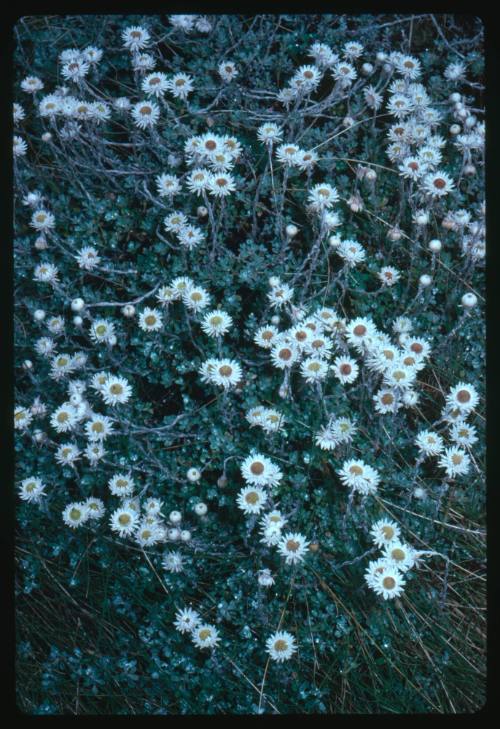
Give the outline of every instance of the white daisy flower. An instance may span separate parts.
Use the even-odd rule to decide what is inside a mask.
[[[117,533],[121,537],[128,536],[134,533],[137,528],[139,522],[139,518],[137,512],[130,508],[129,508],[123,506],[116,509],[111,515],[109,523],[112,531]]]
[[[178,234],[179,243],[190,250],[192,250],[200,244],[204,240],[205,236],[202,230],[195,226],[191,225],[186,225]]]
[[[185,292],[186,292],[194,286],[194,282],[190,278],[186,277],[178,277],[173,279],[170,285],[172,289],[176,292],[178,299],[181,299]]]
[[[224,61],[219,64],[218,69],[219,74],[225,82],[229,82],[238,76],[239,73],[234,62],[230,61]]]
[[[163,530],[157,523],[147,523],[147,519],[144,523],[140,524],[135,532],[134,537],[137,543],[142,547],[149,547],[162,541],[164,534]]]
[[[75,59],[63,65],[61,71],[63,78],[77,82],[84,78],[88,73],[90,69],[90,64],[85,59],[81,58],[79,59]]]
[[[122,497],[129,496],[134,492],[134,481],[130,474],[124,474],[120,473],[112,477],[108,482],[108,486],[112,494]]]
[[[149,44],[150,38],[149,32],[143,26],[129,26],[122,32],[123,46],[132,52],[136,52],[143,49]]]
[[[90,442],[85,449],[84,454],[87,459],[92,466],[97,464],[106,454],[106,452],[103,447],[102,443],[96,442]]]
[[[200,311],[210,305],[210,296],[206,290],[199,286],[191,285],[183,292],[182,299],[186,307],[195,312]]]
[[[58,281],[58,277],[59,273],[57,267],[52,264],[47,262],[43,262],[35,267],[33,279],[35,281],[47,283],[54,283]]]
[[[48,230],[54,228],[55,224],[55,218],[53,214],[44,209],[38,209],[33,213],[30,224],[33,228],[37,230],[42,231]]]
[[[284,370],[292,367],[299,357],[299,351],[296,345],[295,345],[290,338],[290,344],[282,343],[279,342],[272,347],[271,354],[272,363],[276,367]]]
[[[438,461],[438,465],[442,468],[444,468],[449,478],[454,478],[459,475],[465,475],[469,472],[471,460],[465,451],[457,447],[452,447],[444,450]]]
[[[237,497],[237,506],[246,514],[257,514],[261,512],[264,507],[267,500],[267,494],[263,489],[257,486],[247,486],[240,490]]]
[[[143,53],[139,54],[133,53],[131,60],[134,71],[145,71],[154,69],[156,65],[156,60],[152,55],[148,53]]]
[[[294,637],[288,631],[276,631],[266,640],[266,649],[273,661],[282,662],[290,659],[297,649]]]
[[[21,104],[17,103],[13,103],[13,120],[15,124],[21,121],[25,118],[26,114],[24,109]]]
[[[358,492],[362,495],[366,495],[375,492],[380,481],[380,477],[377,471],[360,460],[350,460],[344,462],[341,469],[338,473],[341,481],[352,489],[353,492]]]
[[[208,188],[212,178],[212,174],[209,170],[202,168],[194,168],[188,175],[186,179],[186,184],[189,191],[201,195],[204,190],[208,190]]]
[[[121,404],[125,403],[129,400],[132,393],[132,389],[125,378],[109,375],[101,389],[101,394],[106,404],[111,405]]]
[[[277,486],[283,477],[282,473],[279,469],[271,460],[262,454],[258,453],[251,453],[243,462],[241,466],[241,473],[245,481],[251,485],[256,486]]]
[[[400,534],[400,529],[397,523],[388,519],[382,518],[372,525],[370,533],[376,546],[382,548],[398,539]]]
[[[267,295],[268,300],[273,308],[281,308],[291,301],[294,294],[294,289],[289,286],[285,284],[281,284],[273,287]]]
[[[359,373],[359,368],[356,362],[351,357],[339,356],[334,361],[332,370],[337,379],[343,384],[349,384],[355,381]]]
[[[90,442],[102,441],[109,435],[113,434],[113,420],[107,416],[97,414],[93,414],[90,419],[85,425],[85,431]]]
[[[45,486],[40,478],[36,477],[31,477],[23,480],[19,488],[19,495],[21,499],[30,503],[39,503],[42,497],[47,495],[44,490]]]
[[[303,560],[304,556],[308,550],[309,543],[303,535],[299,533],[287,532],[281,539],[278,545],[278,551],[285,558],[286,564],[294,564]]]
[[[295,164],[300,149],[297,145],[290,143],[285,143],[276,148],[276,157],[278,161],[285,165],[289,165],[290,166]]]
[[[27,145],[25,141],[20,137],[14,134],[13,141],[13,153],[14,157],[18,157],[26,155],[27,150]]]
[[[22,430],[28,427],[31,422],[33,417],[29,410],[25,408],[21,407],[16,407],[14,411],[14,428]]]
[[[26,76],[22,81],[20,85],[22,90],[28,93],[34,93],[44,88],[43,82],[37,77],[31,76]]]
[[[233,177],[228,173],[222,172],[218,172],[210,176],[207,188],[209,193],[217,197],[225,197],[236,190],[236,184]]]
[[[275,582],[270,570],[267,568],[258,571],[258,577],[257,577],[259,585],[264,587],[268,587],[272,586]]]
[[[326,361],[317,357],[309,357],[302,362],[301,367],[301,373],[305,380],[309,383],[319,382],[325,379],[328,373],[329,367]]]
[[[398,399],[394,391],[386,388],[382,388],[373,396],[373,400],[375,403],[375,410],[381,414],[397,412],[401,407],[401,403]]]
[[[135,125],[141,129],[152,128],[157,122],[160,115],[160,108],[155,102],[149,101],[137,102],[132,108],[131,113]]]
[[[191,633],[191,637],[194,644],[200,649],[216,647],[220,639],[218,631],[213,625],[204,623],[196,626]]]
[[[432,197],[440,198],[447,195],[455,186],[453,180],[445,173],[441,171],[427,173],[423,179],[423,189]]]
[[[213,310],[205,315],[201,325],[204,332],[209,336],[214,337],[218,337],[228,332],[230,329],[233,323],[231,316],[224,311],[220,310]]]
[[[382,596],[385,600],[399,597],[404,590],[405,581],[397,568],[392,569],[389,567],[375,577],[373,583],[372,588],[377,594]]]
[[[320,430],[315,436],[315,444],[319,446],[323,450],[334,450],[339,443],[339,440],[336,433],[328,426],[323,426]]]
[[[301,83],[301,88],[305,91],[309,92],[317,88],[321,81],[322,74],[316,66],[310,65],[303,65],[298,68],[294,75],[294,80],[299,80]]]
[[[50,421],[53,428],[59,433],[64,433],[69,431],[73,428],[77,421],[77,415],[73,406],[69,403],[65,403],[55,410],[51,417]]]
[[[88,517],[91,520],[97,520],[101,518],[105,513],[105,507],[103,502],[101,499],[94,497],[90,497],[83,503],[87,509]]]
[[[200,618],[199,613],[191,608],[183,608],[185,609],[178,610],[175,616],[174,627],[182,634],[190,632],[200,624]]]
[[[142,91],[148,95],[157,97],[162,97],[169,86],[168,80],[166,74],[160,72],[156,72],[147,75],[142,81],[141,86]]]
[[[479,401],[479,397],[475,389],[472,385],[460,382],[451,389],[446,399],[447,405],[451,408],[458,408],[462,413],[466,414],[472,411],[477,405]]]
[[[335,80],[340,82],[342,86],[347,86],[351,84],[357,77],[357,73],[354,67],[350,64],[346,62],[340,62],[335,65],[332,70],[332,73]]]
[[[77,528],[87,521],[89,517],[88,508],[84,502],[74,502],[67,505],[63,511],[62,516],[64,523],[74,529]]]
[[[381,268],[377,275],[381,281],[384,286],[390,287],[394,285],[399,281],[401,276],[399,271],[395,268],[390,266],[386,266]]]
[[[177,194],[181,191],[181,187],[179,179],[176,175],[166,174],[162,174],[158,176],[157,175],[156,180],[157,190],[160,197],[172,197]]]
[[[309,193],[308,200],[315,210],[321,210],[326,208],[330,208],[333,204],[339,200],[339,196],[336,188],[326,183],[321,183],[313,187]]]
[[[388,561],[390,565],[396,568],[402,572],[405,572],[409,569],[414,566],[416,557],[415,556],[415,550],[411,547],[403,543],[397,539],[385,543],[384,552],[384,558]]]
[[[342,241],[336,249],[337,254],[350,266],[353,266],[364,261],[366,257],[366,253],[362,245],[358,241],[347,239]]]
[[[168,88],[169,90],[175,98],[179,98],[185,100],[187,97],[194,89],[192,77],[184,73],[178,73],[171,78],[168,82]]]
[[[109,343],[115,335],[114,324],[108,320],[102,319],[98,319],[90,325],[89,335],[93,342],[98,343]]]
[[[55,455],[56,461],[61,465],[71,465],[80,458],[81,453],[77,446],[70,443],[61,444],[56,450]]]
[[[95,248],[91,246],[88,246],[81,249],[78,254],[75,258],[80,268],[87,270],[91,270],[99,264],[101,260]]]
[[[463,419],[452,424],[450,436],[453,442],[461,446],[469,447],[473,445],[478,439],[476,435],[476,430],[474,426],[467,424]]]
[[[438,455],[443,451],[444,445],[442,437],[436,433],[428,430],[422,430],[417,436],[415,440],[415,444],[423,455],[428,456],[433,456]]]
[[[281,127],[271,122],[272,123],[266,123],[260,126],[257,131],[257,139],[267,145],[271,145],[281,141],[283,132]]]
[[[211,373],[211,379],[214,384],[221,386],[226,390],[236,386],[242,379],[242,369],[238,362],[232,359],[219,359],[215,365]]]
[[[147,332],[158,331],[162,328],[163,324],[162,314],[159,309],[154,309],[146,306],[143,311],[140,313],[138,322],[139,326],[142,330]]]
[[[272,325],[266,325],[268,326],[263,326],[258,329],[254,336],[254,342],[259,346],[265,349],[271,349],[276,341],[279,333],[276,327]]]
[[[285,422],[284,416],[275,409],[265,409],[262,415],[261,421],[259,423],[263,429],[267,433],[276,432],[282,429]]]

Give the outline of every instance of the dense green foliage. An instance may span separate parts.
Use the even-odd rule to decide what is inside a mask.
[[[390,713],[475,711],[484,701],[485,654],[484,389],[484,262],[463,253],[464,230],[441,225],[457,209],[480,221],[484,190],[482,150],[472,149],[472,163],[455,144],[448,128],[458,121],[449,94],[459,91],[464,104],[482,121],[482,27],[476,19],[457,16],[209,16],[209,32],[174,28],[168,16],[89,16],[27,16],[15,27],[15,99],[27,113],[14,130],[27,144],[27,153],[15,157],[15,247],[16,405],[29,410],[37,396],[47,408],[16,433],[16,484],[38,475],[47,487],[40,504],[17,501],[17,688],[19,708],[30,714]],[[331,374],[318,386],[306,383],[297,366],[290,375],[290,393],[280,392],[284,375],[254,341],[255,331],[278,313],[280,329],[295,325],[293,309],[272,309],[268,296],[270,275],[293,287],[293,303],[309,316],[320,307],[333,307],[345,321],[365,316],[396,342],[392,324],[397,317],[411,317],[413,335],[430,341],[432,354],[417,378],[418,405],[380,415],[372,402],[381,382],[360,362],[360,378],[346,386]],[[393,78],[375,55],[397,51],[418,58],[431,104],[442,116],[434,132],[446,139],[440,166],[456,183],[449,195],[428,201],[387,157],[387,133],[394,120],[383,106],[376,114],[367,107],[363,89],[368,83],[384,90]],[[87,382],[101,370],[127,378],[134,395],[115,409],[88,389],[92,408],[115,419],[115,432],[105,442],[106,455],[93,465],[84,457],[65,467],[53,458],[57,446],[71,441],[83,452],[87,440],[81,423],[70,433],[56,433],[49,417],[67,398],[68,378],[53,379],[49,359],[33,349],[52,316],[64,316],[65,329],[56,336],[58,353],[86,353],[86,365],[69,377]],[[124,111],[98,124],[85,121],[72,133],[64,119],[39,116],[37,103],[64,83],[88,102],[127,96],[133,104],[145,98],[120,34],[134,24],[148,28],[158,71],[190,74],[195,88],[186,100],[165,96],[158,126],[142,131]],[[113,474],[130,471],[143,498],[161,498],[164,515],[179,509],[192,540],[174,545],[184,558],[184,571],[167,573],[162,566],[163,544],[144,547],[111,531],[108,517],[121,501],[106,486]],[[293,565],[260,541],[259,516],[244,514],[235,500],[244,483],[239,465],[253,450],[268,455],[284,473],[272,501],[288,518],[287,529],[304,535],[311,544],[303,561]],[[237,137],[243,150],[232,171],[236,192],[220,200],[183,191],[171,201],[157,196],[155,180],[160,173],[186,175],[185,142],[206,132]],[[447,479],[435,459],[419,459],[414,437],[439,423],[447,395],[460,381],[474,386],[481,399],[470,420],[478,430],[467,475]],[[360,72],[353,91],[335,96],[331,75],[301,104],[282,105],[275,97],[301,65],[312,63],[308,48],[320,41],[339,53],[347,40],[364,45],[360,61],[374,64],[367,79]],[[407,573],[403,595],[388,601],[370,590],[363,576],[375,552],[369,529],[384,516],[399,523],[402,538],[417,550],[434,552]],[[140,329],[137,316],[122,316],[121,304],[157,307],[156,288],[184,275],[211,293],[210,310],[219,304],[233,319],[232,329],[219,341],[204,334],[199,315],[176,300],[164,308],[163,327],[155,333]],[[324,181],[338,189],[339,236],[361,242],[367,258],[354,268],[345,267],[307,204],[311,188]],[[258,126],[272,120],[284,129],[283,140],[317,151],[319,160],[310,174],[282,166],[257,137]],[[200,650],[173,626],[176,610],[192,604],[220,633],[215,650]],[[376,493],[352,497],[337,473],[347,459],[360,459],[377,469],[381,480]],[[94,45],[104,53],[81,86],[61,78],[60,52]],[[230,357],[242,365],[243,382],[227,391],[201,380],[199,368],[208,357]],[[73,530],[60,519],[66,504],[92,496],[104,500],[106,517]],[[358,426],[352,440],[329,451],[317,446],[315,436],[331,415],[350,418]],[[165,215],[180,210],[207,236],[193,251],[179,245],[163,225]],[[24,197],[37,190],[56,221],[41,248]],[[298,651],[285,663],[269,662],[265,642],[278,626],[294,634]],[[272,434],[251,426],[245,416],[257,404],[278,409],[284,415],[284,427]],[[92,317],[114,322],[116,344],[95,344],[88,335]],[[97,248],[102,269],[82,270],[73,256],[84,246]],[[47,261],[58,267],[58,280],[51,285],[34,279],[34,266]],[[453,82],[443,75],[448,64],[464,60],[467,80]],[[222,82],[216,67],[229,58],[240,71],[231,83]],[[395,286],[382,286],[376,272],[391,265],[402,274]],[[45,85],[33,98],[19,87],[26,75],[39,77]],[[276,583],[266,589],[256,579],[262,568],[270,568]],[[71,301],[84,299],[83,323],[74,323]],[[428,209],[431,221],[422,229],[413,221],[417,209]],[[476,293],[478,305],[468,311],[460,303],[467,291]],[[378,173],[371,184],[359,172],[368,165]],[[438,237],[442,251],[433,256],[427,243]],[[205,517],[192,512],[200,500],[209,506]],[[199,482],[185,478],[193,466],[203,473]],[[430,287],[418,282],[425,273],[433,276]],[[43,322],[32,315],[40,308],[47,312]],[[285,232],[293,222],[297,235]]]

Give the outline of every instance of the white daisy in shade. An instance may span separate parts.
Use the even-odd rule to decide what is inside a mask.
[[[141,84],[142,91],[146,93],[149,96],[161,97],[168,88],[168,80],[166,74],[160,72],[156,72],[147,75],[143,80]]]
[[[133,52],[144,49],[149,44],[150,38],[149,32],[143,26],[129,26],[121,33],[124,47]]]
[[[271,122],[272,123],[266,123],[260,126],[257,131],[257,139],[267,145],[271,145],[281,141],[283,132],[281,127]]]
[[[327,44],[316,42],[308,49],[308,56],[313,57],[316,64],[321,67],[328,67],[334,65],[339,59],[338,57]]]
[[[293,79],[299,81],[303,90],[308,92],[317,88],[321,81],[322,74],[316,66],[310,65],[303,65],[298,68],[294,75]]]
[[[109,343],[111,339],[115,334],[114,324],[108,320],[102,319],[98,319],[90,325],[89,335],[93,342],[98,343]]]
[[[435,197],[437,198],[445,196],[452,190],[455,188],[454,182],[449,175],[441,171],[428,173],[423,179],[423,188],[431,197]]]
[[[224,387],[225,390],[237,386],[242,379],[242,369],[238,362],[232,359],[222,359],[217,361],[217,363],[214,367],[211,374],[211,379],[214,384]]]
[[[336,433],[328,426],[323,426],[320,430],[315,436],[315,444],[323,450],[334,450],[339,443],[340,442],[338,438]]]
[[[260,525],[264,528],[271,526],[281,530],[282,528],[288,521],[279,510],[275,509],[263,515],[260,521]]]
[[[204,623],[196,626],[191,632],[191,638],[196,647],[202,649],[215,647],[220,640],[218,630],[212,625]]]
[[[362,245],[357,240],[347,239],[342,241],[336,249],[337,254],[343,259],[348,266],[353,266],[364,261],[366,257],[366,253]]]
[[[162,540],[164,533],[162,528],[156,523],[152,517],[151,517],[139,525],[134,535],[135,541],[142,547],[149,547],[160,542]],[[146,523],[149,521],[153,523]]]
[[[375,492],[380,481],[380,477],[377,471],[360,460],[350,460],[343,463],[342,467],[338,473],[341,481],[355,492],[365,495]]]
[[[102,441],[110,435],[114,433],[113,426],[113,421],[110,417],[94,413],[85,425],[85,432],[90,442]]]
[[[323,183],[314,186],[311,190],[308,197],[309,202],[315,210],[321,210],[325,208],[329,208],[340,199],[336,188],[327,183]]]
[[[75,364],[72,359],[72,358],[65,354],[60,354],[53,358],[51,362],[51,371],[50,375],[55,379],[59,379],[59,378],[72,372],[75,368]]]
[[[89,519],[88,508],[84,502],[74,502],[67,505],[63,511],[62,516],[64,523],[74,529],[79,527]]]
[[[375,592],[386,600],[395,598],[400,596],[404,590],[405,585],[405,581],[398,569],[388,567],[376,576],[373,581],[372,588]]]
[[[466,66],[461,62],[457,62],[455,63],[450,63],[446,68],[444,72],[444,77],[451,81],[455,81],[463,79],[466,70]]]
[[[269,547],[278,545],[279,542],[282,536],[281,526],[278,524],[268,524],[267,526],[263,526],[260,531],[262,535],[260,542]]]
[[[323,359],[316,357],[309,357],[302,362],[301,367],[301,373],[307,383],[312,383],[319,382],[325,379],[328,373],[329,366]]]
[[[89,497],[84,503],[88,511],[88,518],[91,520],[97,520],[101,518],[105,513],[105,507],[103,502],[101,499],[94,497]]]
[[[218,172],[210,176],[207,188],[209,193],[217,197],[225,197],[236,190],[236,185],[233,177],[228,173],[222,172]]]
[[[192,225],[188,225],[184,227],[178,234],[179,243],[190,250],[192,250],[200,244],[204,239],[205,235],[201,229]]]
[[[244,460],[241,466],[241,472],[244,479],[247,483],[257,486],[276,486],[281,480],[283,475],[277,466],[267,457],[259,453],[253,453]]]
[[[80,268],[87,270],[91,270],[99,264],[101,260],[95,248],[91,246],[89,246],[81,249],[78,254],[75,258]]]
[[[37,230],[42,231],[48,230],[54,228],[55,224],[55,219],[54,215],[46,210],[42,209],[38,209],[33,213],[30,224],[33,228]]]
[[[99,123],[110,118],[111,116],[111,111],[108,105],[103,102],[94,102],[91,106],[91,117]]]
[[[139,71],[145,71],[154,69],[156,65],[156,60],[152,55],[148,53],[143,53],[139,54],[133,53],[131,60],[134,70]]]
[[[268,587],[272,586],[275,582],[274,578],[269,568],[263,568],[265,569],[259,570],[257,578],[259,585],[264,587]]]
[[[419,60],[412,56],[406,55],[402,55],[396,62],[396,68],[403,76],[412,80],[416,79],[420,76],[421,72],[421,65]]]
[[[346,62],[340,62],[335,65],[332,70],[332,73],[335,80],[340,82],[342,86],[347,86],[351,84],[357,77],[357,73],[354,67],[350,64]]]
[[[397,412],[401,408],[402,404],[394,391],[387,388],[382,388],[372,397],[375,404],[375,409],[379,414],[393,413]]]
[[[192,77],[184,73],[178,73],[171,78],[168,83],[168,88],[170,92],[175,98],[179,98],[185,100],[187,97],[194,89]]]
[[[237,497],[237,506],[246,514],[257,514],[261,512],[264,507],[267,500],[267,493],[261,488],[257,486],[247,486],[240,491]]]
[[[108,486],[112,494],[122,497],[130,496],[134,490],[134,479],[128,474],[117,474],[108,481]]]
[[[101,392],[109,376],[107,372],[102,371],[94,374],[90,381],[90,387],[96,391]]]
[[[296,160],[296,164],[298,168],[302,171],[308,171],[312,169],[319,159],[317,154],[313,151],[302,150],[297,153]],[[335,225],[331,226],[335,228]]]
[[[400,272],[396,268],[389,266],[384,266],[377,274],[381,282],[385,286],[390,287],[396,284],[400,279]]]
[[[412,367],[396,364],[396,365],[388,367],[384,375],[384,381],[389,387],[394,388],[405,389],[412,386],[416,378],[417,371]]]
[[[117,509],[111,514],[110,521],[110,526],[112,531],[117,533],[121,537],[128,536],[134,533],[139,523],[139,518],[137,512],[130,508],[122,506]]]
[[[235,136],[231,136],[225,135],[222,137],[224,149],[230,154],[233,160],[237,160],[241,155],[242,151],[242,147],[240,143]]]
[[[56,283],[58,280],[59,273],[56,266],[48,262],[44,262],[36,266],[34,272],[33,280],[46,283]]]
[[[166,174],[160,174],[156,179],[157,190],[160,197],[172,197],[181,191],[181,187],[179,179],[176,175]]]
[[[198,612],[189,607],[187,608],[181,609],[176,612],[174,623],[176,630],[183,634],[191,631],[197,627],[200,623],[200,617]]]
[[[402,334],[400,337],[400,342],[406,351],[410,352],[417,357],[422,358],[427,358],[430,354],[431,350],[430,343],[426,339],[422,338],[412,337],[407,334]]]
[[[205,315],[201,326],[203,330],[208,336],[215,337],[221,336],[229,331],[233,322],[231,316],[224,311],[220,310],[213,310]]]
[[[390,569],[390,565],[388,561],[384,558],[380,558],[369,562],[367,569],[365,571],[364,578],[370,588],[373,589],[376,582],[383,573]]]
[[[230,61],[224,61],[219,64],[218,69],[219,74],[225,82],[229,82],[238,76],[238,71],[234,62]]]
[[[200,311],[210,305],[210,296],[206,290],[199,286],[191,285],[182,293],[182,299],[186,307],[195,312]]]
[[[33,417],[29,410],[25,408],[21,407],[16,407],[14,411],[14,427],[21,430],[25,429],[29,426],[33,419]]]
[[[296,164],[297,155],[300,151],[300,149],[297,145],[290,143],[285,143],[276,148],[276,157],[278,161],[285,165],[290,166]]]
[[[96,64],[101,60],[103,55],[103,51],[97,47],[91,46],[87,46],[82,53],[83,56],[89,63]]]
[[[345,57],[351,59],[357,59],[362,55],[364,48],[362,44],[355,41],[351,41],[344,44],[342,52]]]
[[[77,421],[77,413],[71,403],[65,403],[57,408],[52,415],[50,421],[53,428],[59,433],[64,433],[69,431],[73,428]]]
[[[63,110],[63,106],[60,97],[53,95],[48,95],[42,99],[38,107],[40,116],[45,117],[53,117],[59,113]]]
[[[163,506],[163,502],[155,498],[149,498],[144,504],[145,509],[148,514],[157,515],[159,514]]]
[[[90,64],[85,59],[81,58],[79,59],[75,59],[63,65],[61,71],[62,76],[67,80],[69,80],[77,82],[84,78],[88,73],[90,69]]]
[[[452,424],[450,435],[452,441],[458,445],[466,447],[472,446],[478,440],[475,427],[466,423],[463,419],[457,422]]]
[[[26,114],[24,109],[21,104],[17,103],[13,103],[13,119],[14,123],[17,123],[21,121],[25,118]]]
[[[252,408],[247,412],[245,417],[252,426],[261,425],[262,423],[262,419],[264,415],[266,409],[261,406],[257,406]]]
[[[370,531],[374,543],[381,548],[391,543],[399,538],[400,533],[400,529],[397,523],[388,519],[382,518],[373,524]]]
[[[281,539],[278,545],[278,551],[285,559],[286,564],[294,564],[303,561],[304,556],[308,550],[309,543],[303,535],[299,533],[287,532]]]
[[[349,384],[355,381],[359,372],[359,368],[356,362],[351,357],[340,356],[335,359],[332,370],[336,378],[343,384]]]
[[[433,456],[438,455],[443,451],[444,445],[442,437],[438,434],[429,430],[422,430],[417,436],[415,440],[415,444],[423,455],[428,456]]]
[[[396,539],[385,543],[384,550],[384,557],[391,566],[395,567],[402,572],[405,572],[409,569],[414,566],[416,558],[415,550],[410,546]]]
[[[293,366],[293,364],[299,359],[299,351],[296,345],[290,339],[290,344],[278,342],[271,350],[271,358],[274,366],[280,369],[287,369]]]
[[[234,160],[232,155],[228,151],[222,150],[224,151],[218,151],[209,156],[208,162],[212,169],[217,172],[225,172],[230,169],[234,166]]]
[[[28,93],[33,93],[40,90],[44,88],[43,82],[37,77],[31,76],[26,76],[22,81],[20,85],[22,90]]]
[[[212,178],[212,174],[209,170],[202,168],[194,168],[188,175],[186,179],[186,184],[189,191],[201,195],[204,190],[208,190],[209,184]]]
[[[184,277],[178,277],[172,280],[170,286],[176,293],[177,298],[181,299],[184,293],[188,291],[193,285],[194,287],[194,282],[190,278],[182,276]]]
[[[71,465],[80,458],[81,453],[77,446],[70,443],[60,444],[55,453],[55,458],[57,462],[61,465]]]
[[[254,342],[259,346],[265,349],[271,349],[275,343],[278,336],[278,330],[275,326],[271,325],[267,325],[259,328],[254,336]]]
[[[162,314],[159,309],[154,309],[146,306],[139,316],[139,326],[142,330],[147,332],[158,331],[162,328],[163,324]]]
[[[446,399],[447,407],[454,408],[458,408],[463,415],[470,412],[475,408],[479,401],[479,397],[475,388],[471,385],[460,381],[456,386],[451,389]]]
[[[30,503],[39,503],[42,497],[47,495],[44,490],[45,486],[40,478],[36,477],[29,477],[31,478],[24,479],[19,487],[19,495],[21,499]]]
[[[276,432],[282,429],[285,422],[285,417],[278,411],[274,409],[270,408],[264,410],[260,423],[263,429],[267,433]]]
[[[103,447],[101,443],[96,442],[92,442],[87,445],[84,452],[85,457],[86,457],[91,465],[95,465],[107,454]]]
[[[129,400],[132,393],[132,389],[125,378],[110,375],[102,387],[101,394],[106,404],[111,405],[121,404],[125,403]]]
[[[465,451],[457,447],[452,447],[445,450],[440,456],[438,464],[441,468],[444,468],[449,478],[453,478],[460,475],[464,475],[469,472],[470,464],[470,458]]]
[[[223,151],[224,147],[223,138],[217,134],[207,133],[199,137],[195,137],[194,139],[197,143],[195,149],[201,153],[205,158],[209,158],[213,154],[219,151]]]
[[[288,631],[277,631],[269,637],[266,642],[266,649],[269,654],[271,659],[278,662],[282,662],[290,659],[297,649],[294,637]]]
[[[157,122],[160,115],[160,108],[155,102],[149,101],[137,102],[132,108],[131,113],[135,125],[141,129],[152,128]]]
[[[15,135],[13,138],[13,153],[14,157],[18,157],[26,155],[27,150],[27,145],[25,141],[19,136]]]
[[[179,297],[179,293],[174,290],[172,286],[161,286],[156,295],[156,298],[164,307]]]

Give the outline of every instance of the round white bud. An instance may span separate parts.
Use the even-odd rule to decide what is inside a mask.
[[[466,308],[470,309],[476,306],[477,302],[477,298],[475,294],[471,293],[467,293],[462,296],[462,297],[461,301],[463,306]]]
[[[194,507],[194,512],[199,516],[203,516],[207,513],[208,509],[207,505],[203,502],[198,502]]]
[[[476,170],[475,166],[471,164],[467,164],[464,168],[464,174],[469,176],[473,176],[476,174]]]
[[[413,492],[414,497],[418,499],[424,499],[428,495],[427,494],[426,490],[422,487],[416,487]]]
[[[85,303],[83,299],[81,298],[75,298],[71,303],[71,309],[76,312],[80,311],[85,307]]]
[[[188,480],[191,482],[197,482],[201,477],[201,472],[196,468],[193,467],[188,470],[186,475]]]
[[[376,53],[376,60],[380,62],[382,62],[386,60],[387,56],[386,52],[380,51]]]
[[[197,215],[199,218],[203,218],[207,216],[208,214],[208,209],[204,206],[199,206],[197,209]]]
[[[108,342],[109,346],[115,346],[117,342],[117,338],[116,335],[112,334],[108,339]]]
[[[365,176],[366,180],[371,181],[372,181],[376,180],[377,176],[377,174],[375,170],[370,168],[370,169],[367,170]]]
[[[271,318],[271,323],[276,326],[280,323],[280,319],[279,315],[273,315]]]
[[[180,537],[181,541],[187,542],[190,541],[191,537],[191,532],[188,530],[182,530],[180,533]]]
[[[457,135],[460,133],[461,129],[460,125],[456,124],[452,124],[450,127],[450,133],[455,136],[456,135]]]
[[[431,285],[432,281],[432,277],[431,276],[427,274],[422,274],[424,275],[420,276],[419,282],[421,287],[425,288]]]
[[[352,117],[348,116],[346,116],[343,120],[343,122],[342,122],[345,127],[348,128],[352,127],[355,123],[354,119]]]
[[[391,73],[393,69],[391,65],[392,64],[385,64],[383,65],[383,69],[386,73],[390,74]]]
[[[434,239],[429,242],[428,246],[430,251],[434,253],[438,253],[442,250],[442,245],[441,241],[437,239]]]
[[[26,359],[23,363],[23,368],[27,370],[29,370],[33,368],[33,364],[31,360]]]
[[[45,318],[46,314],[46,313],[44,310],[38,309],[36,311],[35,309],[34,316],[35,320],[40,321],[41,321]]]
[[[45,237],[43,236],[39,236],[35,241],[34,247],[38,250],[46,250],[48,247],[48,243]]]
[[[82,402],[82,398],[81,394],[77,393],[73,393],[70,397],[70,401],[72,405],[77,406],[81,404]]]
[[[471,114],[465,121],[464,123],[466,127],[471,128],[476,124],[477,120],[477,118],[473,115]]]
[[[290,238],[291,238],[295,237],[298,233],[299,232],[297,227],[293,224],[290,224],[286,226],[286,235]]]
[[[362,73],[365,75],[370,75],[373,71],[373,65],[370,63],[364,63],[361,68]]]
[[[274,287],[272,288],[279,286],[280,284],[280,279],[276,276],[271,276],[270,278],[269,276],[268,282],[269,286]]]
[[[51,140],[52,139],[52,135],[50,132],[46,132],[41,136],[42,141],[47,142]]]
[[[129,304],[123,307],[121,311],[122,311],[122,313],[125,317],[130,318],[134,316],[135,312],[135,308],[133,305]]]
[[[74,317],[73,318],[73,322],[75,326],[79,327],[83,325],[83,319],[81,316],[77,315]]]
[[[393,241],[397,241],[401,239],[402,235],[401,231],[398,227],[394,227],[389,230],[388,234],[388,238]]]
[[[456,104],[457,103],[461,101],[461,95],[457,92],[455,92],[451,94],[449,98],[451,102]]]
[[[462,119],[463,120],[467,119],[469,112],[464,108],[462,108],[458,110],[457,113],[458,118]]]
[[[170,512],[169,517],[170,522],[174,523],[172,524],[176,524],[178,523],[182,520],[182,516],[180,512],[176,510]]]
[[[329,245],[334,248],[336,248],[341,244],[342,240],[340,236],[336,234],[329,236]]]
[[[39,430],[38,430],[34,432],[34,438],[36,442],[40,443],[44,441],[46,436],[45,437],[45,433]]]
[[[173,541],[177,541],[180,537],[180,530],[174,527],[167,530],[167,536],[169,540]]]

